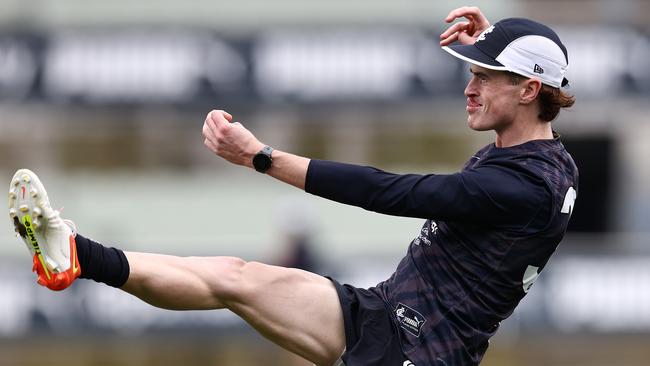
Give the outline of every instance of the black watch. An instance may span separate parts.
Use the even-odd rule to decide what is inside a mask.
[[[273,161],[271,156],[273,151],[273,148],[269,146],[264,146],[253,158],[252,163],[255,170],[261,173],[266,173],[270,169],[272,165],[272,161]]]

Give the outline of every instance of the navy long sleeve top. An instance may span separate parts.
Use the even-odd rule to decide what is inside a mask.
[[[406,254],[391,277],[372,288],[384,301],[400,334],[403,351],[407,357],[417,365],[467,365],[478,364],[486,351],[489,339],[496,331],[501,320],[507,318],[530,288],[564,235],[577,193],[578,171],[571,157],[557,137],[551,140],[534,140],[514,147],[498,148],[491,143],[471,157],[460,172],[453,174],[392,174],[375,168],[318,160],[311,160],[307,173],[305,190],[310,193],[342,203],[385,214],[426,219],[419,234],[411,241]]]

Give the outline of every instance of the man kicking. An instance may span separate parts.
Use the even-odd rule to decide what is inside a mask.
[[[203,125],[204,144],[214,153],[232,163],[254,169],[315,195],[385,214],[422,218],[426,221],[391,278],[365,290],[301,270],[272,266],[231,257],[181,257],[124,251],[103,246],[77,233],[75,228],[52,209],[44,186],[32,171],[19,169],[10,183],[10,217],[33,256],[39,283],[53,290],[63,290],[78,278],[92,279],[122,289],[155,306],[175,310],[230,309],[273,342],[321,366],[419,365],[476,365],[482,360],[490,338],[529,290],[564,235],[577,194],[578,174],[575,164],[550,126],[562,107],[570,107],[575,100],[561,89],[566,83],[567,51],[551,28],[527,19],[509,18],[491,25],[478,8],[463,7],[450,12],[446,22],[465,17],[466,21],[456,23],[441,35],[442,49],[469,63],[471,78],[465,90],[468,127],[476,131],[494,130],[495,142],[480,149],[457,174],[397,175],[373,168],[301,157],[267,147],[225,111],[211,111]]]

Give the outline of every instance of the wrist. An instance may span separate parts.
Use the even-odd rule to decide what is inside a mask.
[[[250,161],[253,168],[258,172],[263,173],[267,173],[271,169],[273,162],[272,153],[273,155],[274,149],[267,145],[263,145],[258,151],[252,158]]]

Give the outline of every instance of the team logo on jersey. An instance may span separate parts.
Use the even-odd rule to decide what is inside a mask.
[[[413,242],[414,244],[419,246],[423,243],[429,246],[431,245],[431,241],[429,238],[430,235],[436,235],[438,230],[438,225],[435,221],[431,220],[423,226],[419,235]]]
[[[437,235],[438,228],[438,224],[434,221],[432,220],[431,219],[430,224],[431,235]]]
[[[398,322],[403,329],[416,337],[419,337],[422,326],[426,323],[425,317],[417,311],[399,302],[395,312]]]

